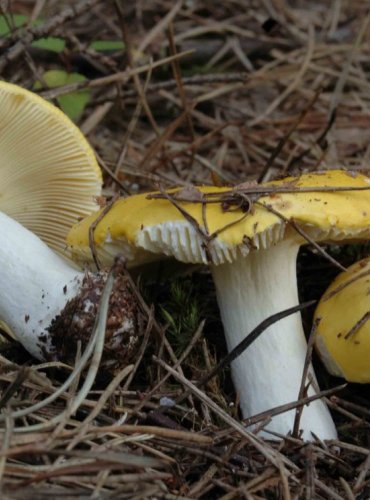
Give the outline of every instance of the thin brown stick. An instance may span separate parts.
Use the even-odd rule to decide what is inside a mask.
[[[313,396],[305,397],[300,400],[285,404],[281,405],[270,410],[265,411],[243,420],[247,426],[254,425],[257,423],[280,414],[297,408],[302,407],[316,400],[323,398],[327,398],[346,388],[348,384],[344,384],[319,392]],[[267,431],[273,434],[275,434],[271,431]]]
[[[345,340],[347,340],[353,337],[359,330],[370,318],[370,311],[367,311],[356,323],[348,332],[344,337]]]
[[[305,118],[307,114],[317,101],[321,91],[315,91],[314,95],[307,105],[299,115],[296,121],[292,125],[288,132],[282,138],[274,149],[260,174],[258,178],[258,183],[264,182],[267,178],[274,161],[281,152],[288,141],[297,128]]]
[[[29,368],[25,367],[20,367],[20,368],[15,379],[3,393],[0,399],[0,409],[6,406],[6,405],[16,392],[20,389],[22,385],[29,375]]]
[[[173,59],[172,65],[173,71],[179,94],[184,110],[186,113],[186,119],[189,130],[191,136],[191,140],[194,141],[195,139],[195,133],[191,115],[189,111],[189,106],[184,87],[182,76],[178,59]],[[169,47],[172,55],[177,54],[177,50],[174,38],[174,32],[172,23],[170,23],[167,30],[169,43]]]
[[[258,197],[283,193],[291,194],[294,193],[306,193],[329,192],[339,192],[362,191],[366,191],[370,189],[370,186],[352,187],[354,186],[342,187],[331,187],[327,186],[315,187],[299,187],[295,188],[284,186],[278,186],[274,185],[268,186],[258,185],[251,187],[245,187],[239,188],[238,185],[231,190],[212,192],[203,193],[206,203],[217,203],[229,201],[228,196],[243,195],[258,195]],[[203,201],[188,198],[181,195],[177,197],[177,201],[186,202],[200,203]],[[148,199],[162,199],[166,196],[160,193],[149,193],[147,196]],[[233,198],[229,200],[232,202]]]
[[[257,201],[254,203],[258,204],[279,217],[281,219],[287,224],[289,225],[299,234],[310,244],[315,247],[318,252],[331,263],[342,271],[346,271],[346,268],[341,264],[333,257],[329,254],[315,241],[297,224],[297,222],[292,219],[289,219],[280,212],[274,209],[269,205]]]
[[[370,452],[369,452],[365,460],[361,466],[360,468],[360,472],[354,486],[354,490],[355,492],[359,492],[362,488],[365,481],[368,473],[370,469]]]
[[[128,32],[125,20],[125,17],[121,3],[119,0],[114,0],[114,4],[117,15],[119,22],[123,40],[126,48],[126,52],[129,64],[129,68],[134,68],[135,65],[132,53],[131,41]],[[141,83],[138,73],[133,73],[133,82],[143,109],[154,130],[158,137],[160,136],[160,131],[146,98],[145,91]],[[152,72],[150,68],[149,74],[151,75]],[[176,59],[171,63],[175,64]]]
[[[131,434],[152,434],[152,435],[164,438],[188,441],[203,445],[210,445],[214,442],[212,438],[198,433],[171,429],[160,427],[145,425],[138,425],[140,424],[130,425],[127,424],[123,425],[116,425],[100,427],[96,430],[101,434],[109,432]]]
[[[189,389],[190,389],[193,395],[194,395],[206,404],[220,418],[231,427],[235,430],[253,446],[269,461],[277,467],[281,456],[281,455],[270,447],[266,445],[262,445],[262,442],[254,435],[245,429],[245,427],[231,417],[215,403],[204,393],[182,375],[181,375],[166,363],[155,356],[153,356],[153,360],[168,371],[177,380]],[[296,467],[292,464],[288,464],[291,466]]]
[[[95,220],[92,223],[89,228],[88,237],[89,235],[89,245],[92,256],[97,269],[97,270],[101,270],[101,265],[97,253],[94,236],[94,232],[99,223],[100,223],[111,209],[116,201],[117,201],[120,195],[115,195],[107,204],[102,210]]]
[[[186,347],[173,367],[174,369],[178,368],[190,353],[193,348],[200,337],[202,335],[205,322],[205,320],[203,320],[198,327],[193,336],[187,347]],[[134,409],[134,412],[138,412],[145,404],[150,398],[150,397],[154,395],[166,381],[170,377],[170,373],[166,373],[156,385],[147,393],[145,395],[140,402]]]
[[[312,353],[317,331],[320,322],[320,318],[316,318],[313,324],[308,340],[306,352],[302,374],[301,382],[298,395],[298,400],[302,400],[307,394],[308,386],[306,383],[310,368],[311,365]],[[300,421],[302,414],[303,410],[303,406],[298,406],[296,410],[293,427],[292,434],[293,437],[299,437],[299,429]]]
[[[348,286],[352,284],[358,280],[368,276],[370,275],[370,269],[368,270],[367,270],[357,274],[353,277],[347,280],[346,282],[339,285],[329,292],[326,293],[322,296],[321,301],[326,301],[330,299],[338,293],[339,293]]]
[[[196,383],[197,388],[204,387],[211,379],[219,373],[227,366],[228,366],[244,352],[247,350],[250,345],[257,340],[257,338],[273,324],[288,316],[294,314],[303,309],[312,305],[316,301],[311,301],[290,308],[272,315],[267,318],[254,328],[251,332],[246,334],[245,338],[226,355],[213,369]],[[188,393],[186,392],[175,401],[179,404],[184,400]]]
[[[3,71],[6,65],[16,60],[33,41],[49,35],[58,27],[68,21],[77,17],[91,8],[99,2],[99,0],[81,0],[77,4],[71,7],[69,6],[60,13],[43,24],[42,26],[33,28],[28,28],[25,34],[22,34],[14,45],[9,48],[7,47],[13,43],[13,40],[5,37],[0,40],[0,48],[8,48],[7,53],[0,57],[0,71]]]
[[[194,51],[185,51],[172,56],[166,57],[158,61],[153,62],[137,67],[118,72],[107,76],[65,85],[48,90],[40,92],[39,95],[48,100],[86,88],[93,88],[104,87],[108,85],[126,82],[136,74],[146,73],[147,72],[167,64],[171,62],[175,59],[179,59],[192,53]]]

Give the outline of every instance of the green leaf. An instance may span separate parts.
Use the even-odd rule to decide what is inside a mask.
[[[118,41],[112,40],[98,40],[96,41],[95,41],[90,44],[90,48],[97,51],[103,51],[101,52],[108,51],[121,50],[125,48],[125,44],[121,41],[117,40]]]
[[[72,120],[77,121],[82,114],[86,106],[90,100],[90,89],[85,89],[74,92],[72,92],[57,98],[58,103],[65,114],[69,116]],[[49,88],[54,88],[74,83],[82,82],[86,80],[84,76],[78,73],[68,73],[62,70],[49,70],[43,74],[43,83],[46,83]],[[41,82],[36,82],[34,88],[37,89],[42,87]]]
[[[32,43],[32,47],[34,47],[42,49],[51,51],[57,53],[62,53],[65,48],[66,43],[63,39],[55,37],[48,37],[46,38],[42,38]]]
[[[25,25],[26,25],[29,20],[29,16],[14,14],[6,17],[4,16],[0,16],[0,36],[5,37],[9,36],[13,28],[20,28]],[[65,48],[65,42],[63,39],[55,37],[45,37],[47,38],[42,38],[33,42],[30,46],[58,53],[62,52]],[[31,22],[31,26],[39,26],[44,22],[40,19]]]
[[[27,23],[28,19],[29,19],[28,16],[23,15],[19,15],[13,14],[15,15],[10,15],[6,17],[4,16],[0,16],[0,36],[6,37],[7,36],[11,33],[13,27],[18,28],[22,26]]]
[[[6,37],[11,34],[12,29],[24,27],[29,21],[29,17],[25,15],[14,14],[6,16],[0,16],[0,36]],[[62,52],[65,48],[65,42],[63,39],[55,37],[46,37],[33,42],[32,47],[43,49],[58,53]],[[119,40],[96,40],[90,44],[90,48],[100,52],[120,50],[125,49],[125,44]],[[39,26],[44,23],[42,19],[37,19],[30,24],[33,26]]]

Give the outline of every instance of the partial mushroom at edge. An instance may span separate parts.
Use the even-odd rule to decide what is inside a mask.
[[[316,348],[319,355],[327,369],[331,374],[345,379],[350,382],[361,383],[370,383],[370,265],[370,258],[366,258],[352,265],[344,272],[340,273],[330,285],[320,300],[315,312],[315,318],[319,320],[316,338]]]

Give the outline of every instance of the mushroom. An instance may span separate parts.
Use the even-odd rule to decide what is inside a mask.
[[[37,95],[12,84],[0,82],[0,110],[1,122],[0,145],[0,224],[2,239],[0,247],[0,319],[29,352],[41,360],[49,356],[53,349],[50,340],[51,332],[57,333],[58,329],[64,334],[60,337],[73,359],[74,351],[69,344],[71,332],[82,341],[91,331],[99,301],[99,295],[106,279],[106,274],[87,275],[77,270],[75,264],[66,260],[66,235],[74,222],[99,208],[94,198],[101,193],[102,176],[93,151],[80,131],[60,110]],[[134,347],[135,315],[135,302],[131,300],[129,289],[118,277],[115,281],[116,293],[111,296],[111,305],[122,312],[115,315],[115,324],[107,327],[108,343],[122,359],[125,354],[120,339],[127,334],[131,336],[130,348]],[[44,242],[61,254],[63,258],[54,253]]]
[[[70,228],[77,220],[86,216],[98,208],[95,198],[101,194],[102,175],[93,151],[80,131],[63,112],[37,95],[16,85],[0,81],[0,110],[1,122],[0,145],[0,210],[18,221],[39,236],[50,246],[63,255],[66,248],[65,239]]]
[[[109,263],[115,254],[124,250],[127,258],[134,265],[164,256],[173,257],[184,262],[209,264],[214,280],[228,348],[232,349],[265,318],[298,304],[296,269],[296,259],[299,247],[307,242],[288,221],[292,221],[314,241],[337,242],[370,238],[370,179],[362,175],[338,170],[319,173],[305,174],[298,178],[289,178],[259,186],[260,192],[265,189],[271,193],[260,197],[250,210],[244,213],[234,207],[225,211],[225,188],[202,188],[190,190],[188,201],[184,201],[184,190],[171,191],[160,199],[154,199],[157,195],[139,195],[117,201],[97,225],[94,231],[95,250],[102,262]],[[298,398],[307,346],[300,317],[298,312],[271,326],[241,355],[232,363],[233,380],[240,399],[242,414],[246,418],[284,404],[294,402]],[[336,438],[336,429],[324,401],[318,399],[303,408],[300,423],[303,439],[310,440],[315,434],[322,439]],[[72,228],[67,239],[74,257],[81,262],[92,261],[88,230],[100,213],[92,215]],[[290,410],[273,417],[264,429],[286,436],[292,429],[296,410]],[[306,394],[313,397],[318,391],[312,365],[309,369],[310,385]],[[219,202],[201,203],[217,190]]]
[[[315,344],[317,351],[327,369],[332,375],[343,378],[350,382],[361,383],[370,383],[370,326],[369,322],[370,314],[369,300],[370,286],[370,257],[352,265],[344,272],[340,273],[330,285],[320,300],[315,312],[315,318],[320,320],[318,324]]]
[[[53,356],[62,357],[60,352],[55,352],[51,339],[51,333],[54,339],[59,336],[58,348],[63,351],[64,359],[74,360],[76,340],[87,343],[93,328],[94,320],[99,306],[100,296],[108,273],[84,273],[78,270],[64,258],[58,255],[33,233],[0,211],[0,223],[2,238],[0,249],[0,317],[8,325],[15,336],[29,352],[39,359],[44,359]],[[110,307],[114,314],[106,328],[107,350],[113,353],[110,365],[114,365],[115,357],[124,363],[124,357],[130,355],[137,341],[136,314],[136,302],[123,276],[116,276],[110,303]]]

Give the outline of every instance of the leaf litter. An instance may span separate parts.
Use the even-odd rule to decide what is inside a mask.
[[[168,197],[168,187],[181,186],[172,200],[198,203],[221,202],[217,197],[200,195],[194,185],[227,185],[230,189],[222,195],[225,209],[250,209],[263,193],[255,182],[321,169],[342,167],[367,174],[370,154],[370,101],[368,7],[366,0],[282,3],[249,0],[245,5],[237,2],[166,2],[162,0],[130,4],[95,0],[51,2],[13,1],[1,11],[11,29],[0,41],[0,66],[4,79],[32,89],[42,70],[79,71],[84,81],[36,91],[53,101],[69,92],[89,88],[90,98],[78,124],[96,150],[105,173],[105,196],[109,202],[116,196],[161,188],[159,195]],[[15,343],[2,344],[0,358],[0,480],[2,498],[41,498],[52,495],[68,498],[223,498],[298,498],[367,499],[370,495],[370,404],[368,386],[345,385],[319,370],[322,393],[332,411],[339,433],[338,441],[304,443],[296,433],[280,442],[261,439],[241,422],[228,371],[231,353],[226,356],[219,319],[202,318],[181,353],[173,350],[157,312],[162,304],[146,296],[135,276],[130,278],[147,325],[137,358],[107,377],[100,368],[109,290],[107,283],[91,340],[76,351],[74,364],[55,361],[36,363]],[[303,300],[317,299],[338,270],[317,250],[304,250],[299,265]],[[207,296],[217,318],[217,308],[208,275],[202,270],[190,280],[202,282],[194,300]],[[51,37],[62,40],[67,47],[57,56],[35,41]],[[366,248],[334,255],[344,267],[367,252]],[[17,29],[12,20],[12,13],[44,21]],[[255,417],[253,421],[261,429],[280,408]],[[151,284],[152,297],[168,296],[167,284]],[[307,401],[303,391],[289,409],[302,407]],[[93,49],[111,41],[106,52]],[[309,322],[312,306],[303,315]]]

